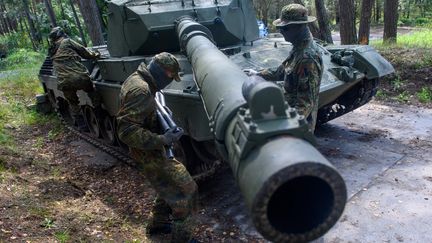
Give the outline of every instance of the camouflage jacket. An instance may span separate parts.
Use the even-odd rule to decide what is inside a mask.
[[[306,41],[300,47],[294,48],[291,54],[280,66],[275,69],[267,69],[260,71],[259,75],[265,79],[271,81],[275,81],[284,80],[284,86],[286,93],[286,98],[290,106],[296,108],[307,118],[313,110],[317,110],[318,106],[318,100],[319,90],[322,74],[322,58],[319,50],[314,41]]]
[[[160,135],[157,134],[160,130],[159,123],[156,116],[156,112],[155,93],[157,89],[153,78],[143,63],[138,68],[138,70],[129,76],[123,84],[120,93],[120,108],[117,115],[118,127],[118,133],[120,140],[132,148],[143,150],[156,149],[163,149],[163,142]]]
[[[54,51],[51,49],[54,68],[60,85],[64,82],[74,82],[78,80],[82,80],[89,79],[88,69],[82,64],[80,63],[81,57],[87,59],[96,59],[98,55],[91,51],[88,51],[85,47],[74,41],[68,38],[62,38],[55,43]]]

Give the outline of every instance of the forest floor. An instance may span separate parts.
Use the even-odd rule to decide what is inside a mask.
[[[432,107],[430,102],[421,102],[417,94],[425,87],[431,87],[431,65],[410,64],[410,60],[417,60],[421,56],[432,55],[431,50],[399,49],[380,50],[395,67],[397,73],[381,82],[377,99],[357,110],[317,128],[318,148],[339,170],[347,183],[349,198],[344,214],[337,225],[316,242],[366,242],[387,241],[431,242],[430,228],[432,193]],[[7,123],[5,127],[14,137],[16,143],[0,147],[0,242],[165,242],[169,240],[169,235],[147,238],[143,229],[155,196],[147,181],[136,171],[68,132],[57,122],[38,125],[15,126]],[[229,169],[224,167],[208,180],[200,183],[200,208],[198,212],[198,225],[194,230],[194,237],[203,242],[266,242],[253,227],[238,189]]]

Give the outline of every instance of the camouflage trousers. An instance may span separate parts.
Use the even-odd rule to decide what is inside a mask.
[[[294,106],[297,110],[299,114],[304,116],[308,124],[309,128],[309,130],[313,133],[315,129],[316,125],[317,119],[318,106],[314,105],[315,106],[298,106],[296,107]]]
[[[152,214],[152,220],[166,222],[168,214],[172,214],[173,222],[173,242],[182,242],[178,238],[187,238],[190,236],[191,228],[194,224],[193,219],[193,215],[197,206],[197,185],[183,164],[175,159],[167,159],[165,155],[165,150],[141,150],[130,148],[131,155],[138,163],[139,169],[142,173],[149,181],[151,185],[157,194]],[[184,236],[185,234],[189,234],[189,236]],[[174,240],[175,236],[178,240]]]
[[[290,82],[286,80],[284,86],[286,92],[285,94],[285,98],[290,106],[296,108],[299,114],[304,116],[309,126],[309,130],[313,133],[315,129],[317,118],[318,107],[319,95],[319,87],[320,83],[311,83],[307,80],[295,80],[295,79]]]
[[[56,71],[58,78],[58,89],[62,91],[70,106],[72,113],[76,114],[80,114],[79,99],[77,93],[78,90],[82,90],[87,93],[87,94],[91,100],[94,107],[100,106],[100,96],[96,92],[87,70],[85,66],[78,62],[74,61],[54,61],[54,67]]]

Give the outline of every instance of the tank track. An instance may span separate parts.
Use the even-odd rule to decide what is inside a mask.
[[[371,79],[369,80],[365,79],[354,86],[333,102],[319,109],[317,117],[317,125],[323,124],[338,117],[343,115],[369,102],[376,94],[379,82],[379,79]]]
[[[120,162],[132,167],[135,168],[137,167],[137,163],[129,156],[125,150],[119,147],[115,146],[108,145],[101,140],[102,139],[92,137],[92,136],[85,133],[81,132],[75,127],[67,123],[59,113],[57,112],[59,118],[64,126],[73,134],[78,137],[82,139],[115,158],[119,160]],[[202,164],[196,169],[198,172],[192,176],[194,180],[198,182],[203,181],[209,178],[214,175],[217,170],[221,165],[220,161],[216,161],[213,165],[206,164]]]

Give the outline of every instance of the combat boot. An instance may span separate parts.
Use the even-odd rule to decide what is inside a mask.
[[[171,238],[171,243],[182,243],[195,242],[195,239],[192,238],[192,232],[193,222],[192,217],[187,217],[186,219],[182,220],[174,220],[173,222]]]
[[[169,216],[170,216],[171,211],[170,207],[166,204],[166,202],[159,198],[157,198],[150,214],[150,219],[146,227],[146,234],[151,235],[163,233],[163,234],[167,234],[171,232],[171,221]]]

